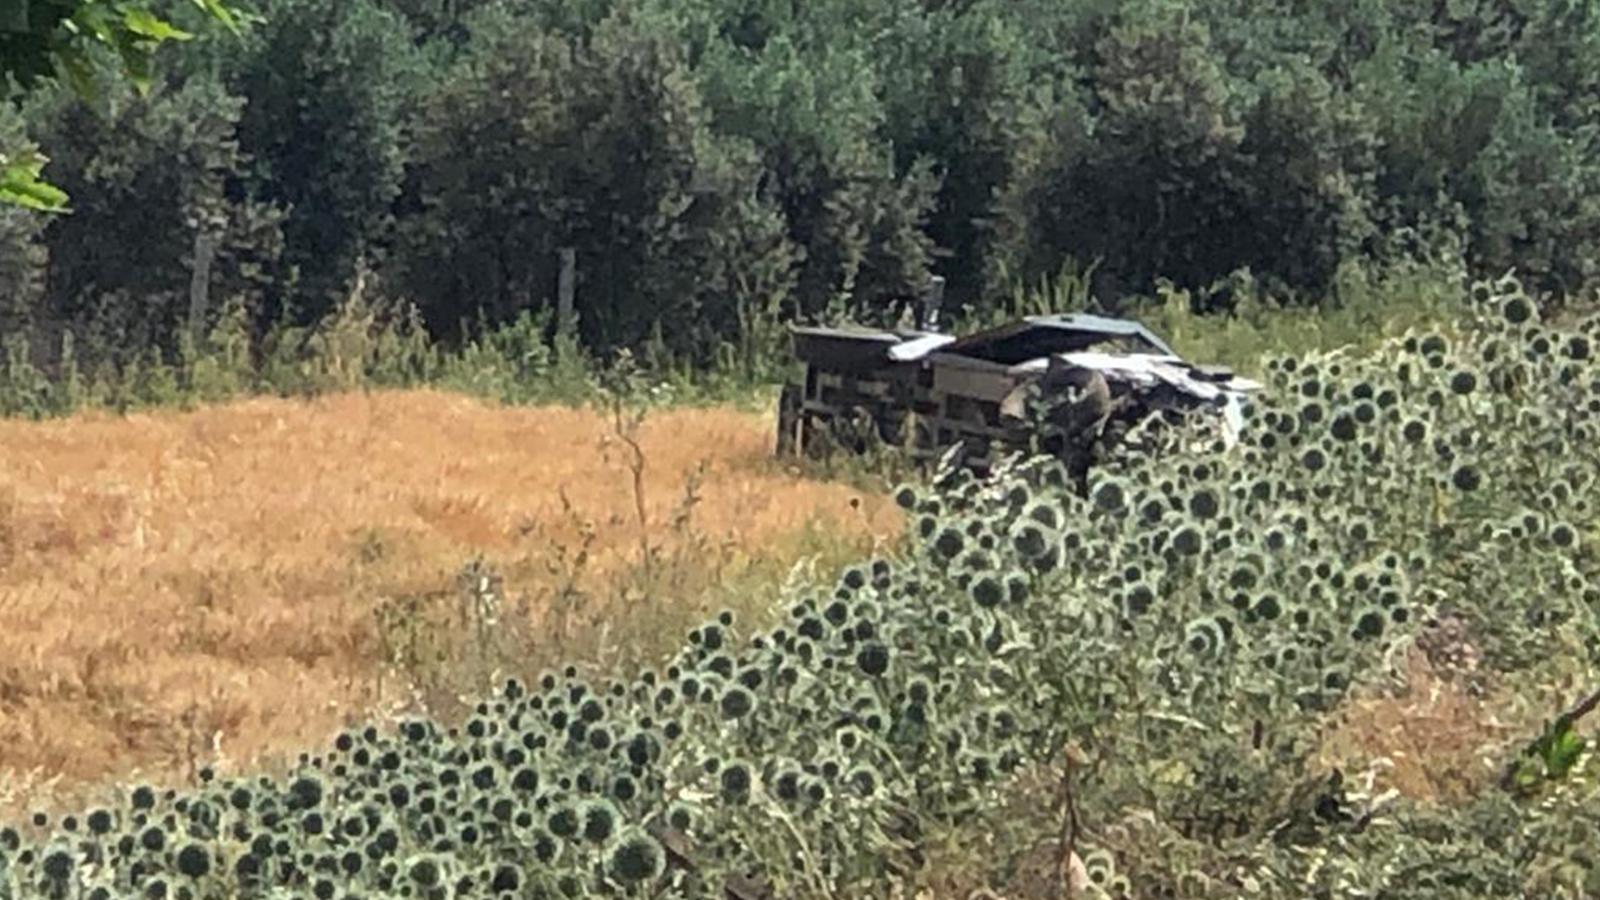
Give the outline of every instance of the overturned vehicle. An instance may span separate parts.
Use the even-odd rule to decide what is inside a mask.
[[[1011,452],[1048,453],[1063,459],[1080,478],[1098,455],[1126,438],[1134,426],[1153,415],[1174,421],[1190,414],[1216,415],[1226,442],[1238,434],[1244,401],[1261,386],[1222,367],[1198,365],[1182,360],[1164,341],[1138,322],[1081,314],[1028,316],[1005,325],[960,337],[922,328],[879,330],[861,328],[791,327],[794,350],[803,368],[800,379],[783,387],[778,418],[777,450],[780,455],[818,455],[834,450],[860,453],[883,446],[928,462],[948,454],[982,472]]]

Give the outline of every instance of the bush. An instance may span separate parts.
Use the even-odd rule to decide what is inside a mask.
[[[257,199],[285,212],[283,263],[294,270],[295,282],[280,284],[259,312],[258,326],[276,320],[281,305],[289,305],[303,322],[324,316],[347,292],[364,260],[380,258],[393,241],[393,210],[400,195],[405,168],[404,115],[426,72],[401,17],[365,0],[329,4],[312,0],[271,0],[259,6],[263,22],[249,30],[244,46],[222,45],[187,61],[190,69],[216,69],[230,92],[244,99],[234,130],[240,153],[251,163],[243,186]]]

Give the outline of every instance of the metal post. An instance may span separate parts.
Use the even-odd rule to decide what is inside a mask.
[[[942,304],[946,280],[944,276],[930,276],[930,281],[923,296],[922,320],[918,325],[923,331],[937,331],[939,315]]]

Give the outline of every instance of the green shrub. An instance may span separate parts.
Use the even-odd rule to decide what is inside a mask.
[[[0,373],[0,413],[10,416],[22,416],[42,419],[50,410],[50,385],[44,373],[35,365],[29,333],[22,331],[16,331],[6,335],[0,348],[4,354],[4,366]]]

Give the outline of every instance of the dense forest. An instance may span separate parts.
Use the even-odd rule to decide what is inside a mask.
[[[79,356],[119,362],[157,347],[172,355],[190,319],[240,309],[256,331],[317,321],[359,281],[372,293],[413,304],[431,334],[444,340],[554,305],[563,247],[575,251],[580,338],[598,352],[655,338],[686,359],[710,359],[755,318],[876,317],[936,274],[947,278],[947,303],[982,308],[1018,284],[1039,284],[1068,266],[1091,267],[1094,300],[1109,309],[1165,280],[1189,290],[1201,311],[1228,306],[1230,277],[1242,272],[1288,303],[1338,303],[1342,268],[1379,265],[1446,242],[1480,275],[1514,270],[1541,297],[1568,298],[1600,282],[1600,6],[1572,0],[1364,0],[1319,4],[1283,0],[441,0],[255,0],[260,22],[236,35],[219,30],[165,57],[147,92],[114,85],[90,100],[45,82],[0,108],[0,151],[35,146],[52,160],[46,174],[74,199],[70,216],[0,210],[0,331],[29,334],[47,356],[71,330]],[[172,3],[175,22],[200,12]]]

